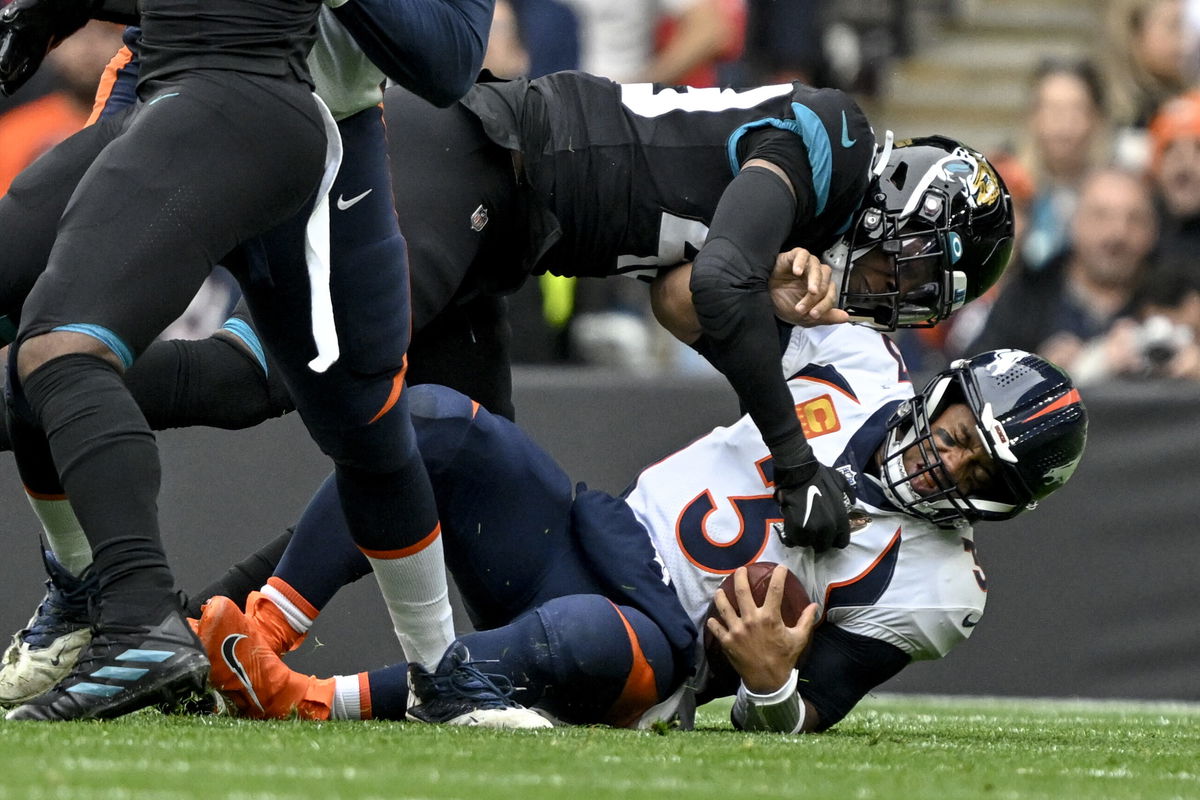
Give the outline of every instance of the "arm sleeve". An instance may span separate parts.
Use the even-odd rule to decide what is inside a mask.
[[[472,85],[482,66],[495,0],[350,0],[332,11],[375,65],[394,81],[436,105],[446,107],[461,98]]]
[[[802,228],[811,224],[815,216],[815,194],[813,188],[812,170],[808,158],[807,149],[802,140],[792,132],[772,127],[766,127],[747,132],[737,143],[738,164],[742,164],[752,159],[762,159],[770,162],[781,169],[788,178],[793,188],[796,199],[793,220],[793,227]]]
[[[792,227],[795,202],[785,183],[774,173],[762,167],[748,167],[739,172],[723,193],[716,209],[707,240],[694,261],[690,287],[703,334],[699,349],[725,375],[776,457],[781,458],[780,448],[798,442],[802,448],[806,445],[780,365],[781,353],[773,306],[766,288],[774,259]]]
[[[871,690],[892,677],[911,661],[910,655],[891,644],[847,631],[835,625],[827,623],[817,628],[805,661],[799,671],[799,692],[818,712],[819,720],[816,730],[825,730],[837,723]]]

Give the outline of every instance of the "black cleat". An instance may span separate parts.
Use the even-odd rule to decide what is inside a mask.
[[[197,694],[204,693],[209,663],[198,640],[177,609],[172,609],[161,623],[152,627],[107,625],[98,628],[72,671],[50,690],[9,712],[6,719],[55,721],[113,718],[150,706],[173,707]]]

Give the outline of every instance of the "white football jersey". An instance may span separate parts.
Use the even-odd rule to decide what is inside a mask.
[[[774,500],[770,454],[749,416],[713,432],[644,470],[626,499],[651,536],[669,580],[693,621],[700,629],[719,584],[739,566],[758,560],[785,563],[799,578],[826,621],[854,633],[888,642],[916,659],[939,658],[969,636],[982,613],[986,597],[985,578],[975,559],[971,528],[941,529],[926,521],[897,511],[886,500],[877,481],[861,471],[882,441],[886,422],[898,404],[914,395],[897,348],[888,338],[863,326],[841,325],[795,330],[782,362],[806,435],[818,459],[842,472],[856,487],[858,507],[871,521],[851,536],[849,546],[815,555],[811,548],[784,547],[776,532],[782,521]]]

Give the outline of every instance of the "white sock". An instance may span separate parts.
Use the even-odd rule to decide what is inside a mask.
[[[62,565],[75,576],[79,576],[92,562],[93,558],[90,545],[68,499],[45,499],[27,495],[31,506],[41,522],[47,541],[48,547]]]
[[[432,670],[454,638],[453,622],[445,570],[443,544],[439,530],[435,538],[421,550],[399,558],[385,559],[368,556],[389,612],[397,636],[409,661],[419,663]]]
[[[354,675],[338,675],[334,677],[335,683],[335,689],[330,719],[347,719],[358,720],[363,719],[362,710],[362,688],[359,674]]]

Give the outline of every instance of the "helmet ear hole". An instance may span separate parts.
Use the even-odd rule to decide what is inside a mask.
[[[889,178],[889,180],[898,191],[902,191],[907,180],[908,166],[908,162],[903,162],[898,165]]]

